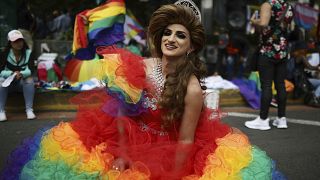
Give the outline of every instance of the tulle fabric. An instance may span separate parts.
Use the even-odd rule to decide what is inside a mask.
[[[39,130],[38,131],[34,136],[26,139],[13,151],[11,153],[8,157],[6,162],[7,164],[5,168],[3,170],[0,175],[0,179],[5,179],[12,180],[19,179],[22,170],[24,165],[33,158],[39,149],[39,145],[42,138],[42,137],[50,127],[46,127]]]
[[[154,110],[142,106],[146,96],[145,92],[152,87],[145,77],[144,66],[141,58],[122,50],[102,48],[97,51],[104,55],[105,62],[100,71],[106,76],[107,88],[84,92],[72,98],[70,102],[78,106],[78,112],[73,121],[60,123],[56,126],[40,130],[34,137],[27,140],[12,153],[9,159],[8,164],[1,176],[2,179],[104,179],[137,180],[141,179],[164,180],[170,180],[181,179],[185,180],[240,179],[280,179],[284,178],[281,173],[275,170],[275,165],[265,152],[256,147],[251,145],[247,137],[240,131],[220,122],[221,111],[203,108],[195,134],[195,140],[193,144],[183,144],[178,142],[179,128],[178,123],[170,129],[164,130],[161,126],[161,109]],[[112,169],[113,162],[117,157],[122,157],[128,162],[126,170],[122,172]]]
[[[131,118],[127,116],[113,117],[103,112],[100,107],[94,108],[87,108],[81,107],[82,111],[79,111],[76,120],[71,122],[71,126],[78,134],[80,139],[87,149],[91,149],[103,143],[108,144],[104,152],[112,154],[116,157],[126,157],[131,163],[140,162],[147,166],[151,174],[151,179],[176,179],[194,172],[195,166],[200,175],[205,164],[206,156],[216,148],[215,139],[225,136],[231,129],[227,126],[222,124],[218,121],[214,120],[207,120],[210,114],[209,110],[203,112],[196,135],[196,142],[192,145],[182,145],[177,142],[178,133],[176,129],[169,132],[161,132],[160,111],[151,113],[144,113],[137,117]],[[184,154],[183,158],[183,166],[179,169],[175,169],[175,165],[177,160],[177,154]],[[125,133],[121,138],[117,129],[117,122],[121,121]],[[102,101],[109,98],[106,92],[100,91],[96,91],[94,97],[101,97],[105,96]],[[87,98],[86,103],[90,98],[87,93]],[[84,97],[80,97],[82,102]],[[121,140],[125,144],[120,144]],[[142,127],[148,127],[146,130]],[[213,130],[214,126],[218,127]]]
[[[103,108],[105,112],[113,116],[118,116],[118,109],[122,109],[122,115],[134,116],[138,115],[145,110],[141,107],[142,105],[144,95],[143,90],[147,87],[146,76],[144,69],[145,67],[142,57],[138,56],[123,49],[119,49],[112,47],[101,47],[97,49],[97,54],[103,55],[103,59],[101,64],[101,68],[98,70],[99,76],[103,76],[107,87],[106,89],[109,95],[115,98],[105,102],[106,104]]]
[[[78,179],[209,179],[252,179],[258,176],[262,179],[271,179],[272,173],[271,159],[262,151],[255,147],[251,146],[246,136],[239,131],[221,123],[218,119],[208,119],[211,110],[207,109],[203,113],[196,132],[195,144],[191,145],[181,145],[176,141],[177,132],[169,133],[161,136],[150,129],[156,130],[160,130],[159,123],[148,118],[150,117],[148,113],[142,114],[144,123],[149,129],[144,129],[133,119],[125,116],[116,118],[108,115],[102,111],[101,106],[91,107],[87,109],[82,107],[74,121],[70,122],[62,122],[58,125],[46,131],[42,137],[37,151],[33,157],[24,165],[20,175],[21,179],[53,179],[51,178],[60,179],[71,178]],[[110,168],[114,159],[119,156],[125,157],[131,164],[130,168],[123,172],[116,171]],[[121,138],[117,129],[117,122],[122,120],[124,129],[124,144],[120,144]],[[105,91],[96,91],[92,92],[95,97],[99,97],[107,96],[101,100],[105,100],[108,95]],[[177,161],[181,163],[178,170],[176,166]]]

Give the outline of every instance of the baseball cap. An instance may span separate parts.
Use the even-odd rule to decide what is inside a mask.
[[[21,32],[17,30],[11,30],[8,34],[8,40],[12,42],[17,40],[20,39],[24,39],[24,38]]]

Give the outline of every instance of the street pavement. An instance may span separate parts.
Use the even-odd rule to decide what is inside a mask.
[[[259,111],[246,107],[223,107],[222,111],[228,114],[224,118],[223,116],[222,121],[242,131],[247,134],[251,143],[266,151],[266,152],[276,163],[278,169],[290,180],[315,180],[320,179],[320,109],[299,105],[292,105],[287,107],[287,115],[289,128],[284,130],[273,128],[267,131],[261,131],[248,129],[243,125],[245,121],[254,119]],[[43,111],[36,112],[37,120],[26,120],[25,114],[21,112],[12,112],[7,113],[8,121],[4,122],[0,122],[0,140],[1,144],[0,153],[0,170],[2,170],[6,161],[8,154],[25,138],[33,135],[41,127],[54,125],[62,121],[67,121],[72,120],[76,113],[75,111]],[[276,109],[271,107],[270,112],[271,119],[276,115]]]

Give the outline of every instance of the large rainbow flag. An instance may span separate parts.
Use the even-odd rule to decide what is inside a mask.
[[[124,0],[110,0],[105,3],[93,9],[84,11],[76,15],[72,53],[66,59],[68,60],[64,70],[64,74],[70,81],[77,82],[81,82],[86,81],[94,77],[100,79],[101,77],[97,76],[95,70],[97,68],[101,65],[100,58],[104,54],[99,54],[98,51],[99,47],[104,47],[116,44],[120,42],[128,45],[132,38],[142,45],[146,45],[145,38],[144,29],[132,13],[126,10]]]
[[[95,56],[95,50],[97,46],[105,46],[112,45],[116,43],[124,40],[124,34],[123,25],[125,21],[125,17],[126,11],[124,0],[110,0],[103,4],[93,9],[80,12],[76,17],[74,31],[74,37],[72,51],[73,56],[78,59],[93,59]]]

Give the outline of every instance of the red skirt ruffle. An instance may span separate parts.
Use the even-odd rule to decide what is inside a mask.
[[[103,143],[107,144],[106,153],[112,153],[115,158],[120,156],[128,161],[129,165],[139,162],[143,163],[150,172],[151,179],[179,179],[184,176],[192,174],[201,175],[208,155],[216,150],[216,139],[221,138],[228,134],[232,129],[228,126],[221,123],[218,116],[209,118],[212,111],[208,109],[204,110],[201,115],[196,132],[194,145],[183,145],[177,142],[177,131],[167,132],[162,132],[160,126],[160,114],[156,116],[157,113],[144,113],[135,117],[122,116],[118,117],[113,117],[102,111],[102,107],[104,103],[112,98],[103,90],[99,91],[95,91],[85,92],[71,99],[71,102],[79,105],[79,110],[76,117],[71,123],[72,128],[79,135],[79,139],[83,142],[88,151]],[[124,132],[120,136],[119,132],[119,121]]]

